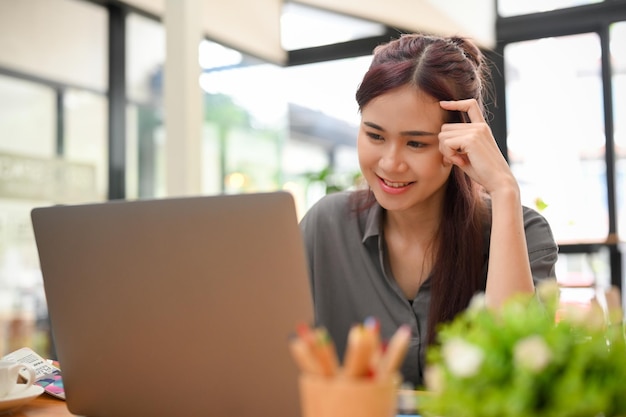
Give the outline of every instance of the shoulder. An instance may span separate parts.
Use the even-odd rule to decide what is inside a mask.
[[[323,197],[312,206],[304,215],[300,223],[301,229],[307,239],[312,238],[317,235],[322,235],[327,237],[332,236],[336,238],[346,235],[351,235],[361,229],[358,212],[357,214],[355,199],[358,195],[353,191],[342,191],[329,194]]]
[[[526,232],[527,240],[529,245],[538,246],[539,250],[542,247],[556,248],[556,244],[553,235],[552,230],[547,220],[538,212],[531,208],[524,206],[523,209],[524,227]]]
[[[558,259],[558,246],[555,240],[550,226],[547,220],[538,212],[528,207],[523,207],[524,219],[524,224],[530,264],[535,284],[540,279],[556,277],[555,265]]]
[[[313,222],[318,222],[324,220],[328,220],[340,218],[344,218],[350,212],[351,198],[352,192],[344,191],[328,194],[326,195],[319,200],[309,208],[303,217],[301,223],[305,224]]]
[[[527,243],[530,251],[537,249],[553,249],[557,251],[558,247],[556,243],[549,223],[546,218],[534,209],[527,206],[522,206],[523,214],[523,220]],[[487,200],[488,211],[491,211],[491,204],[489,200]]]
[[[312,211],[317,211],[321,210],[326,211],[340,211],[348,208],[350,204],[351,198],[354,192],[348,191],[341,191],[328,194],[324,196],[314,204],[311,208]]]

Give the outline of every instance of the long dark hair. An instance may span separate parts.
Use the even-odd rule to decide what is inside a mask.
[[[471,41],[458,37],[443,37],[415,34],[408,34],[375,48],[372,62],[356,93],[356,99],[360,110],[373,99],[394,89],[406,85],[411,85],[438,100],[456,100],[472,98],[476,99],[486,117],[485,102],[491,92],[489,87],[490,75],[485,57]],[[429,314],[427,339],[429,343],[435,342],[437,325],[450,320],[459,312],[467,307],[472,296],[478,291],[484,290],[485,283],[483,274],[485,229],[488,219],[488,208],[480,186],[455,165],[450,175],[445,193],[442,217],[434,245],[435,255],[432,272],[431,302]],[[457,112],[448,112],[447,122],[463,122],[463,116]]]

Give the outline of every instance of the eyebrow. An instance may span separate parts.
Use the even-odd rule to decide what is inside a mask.
[[[410,131],[405,131],[401,132],[401,135],[406,136],[433,136],[437,135],[436,133],[424,131],[416,130],[408,130]],[[372,122],[366,121],[364,121],[363,124],[374,129],[379,130],[385,133],[385,129],[378,125]]]

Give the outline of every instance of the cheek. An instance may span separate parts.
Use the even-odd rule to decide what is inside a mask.
[[[373,148],[367,139],[359,136],[357,140],[357,154],[359,162],[362,167],[365,165],[370,164],[376,159],[375,153],[373,152]]]
[[[415,160],[416,164],[413,164],[413,169],[417,170],[427,177],[437,178],[442,177],[447,177],[451,171],[452,167],[451,165],[445,163],[442,154],[438,152],[431,154],[428,158],[424,158],[419,160]]]
[[[453,168],[453,164],[446,164],[443,160],[443,158],[440,158],[437,165],[438,175],[436,176],[440,178],[442,183],[447,181],[449,178]]]

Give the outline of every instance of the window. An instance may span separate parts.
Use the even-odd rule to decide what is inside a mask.
[[[44,356],[49,356],[50,342],[44,293],[29,213],[33,207],[61,203],[93,201],[106,198],[107,178],[107,113],[107,13],[105,8],[80,0],[23,0],[18,2],[0,1],[0,147],[0,288],[0,355],[24,346],[30,346]]]
[[[505,49],[507,123],[508,127],[507,144],[510,164],[520,184],[524,204],[539,210],[550,222],[556,239],[561,243],[603,241],[608,236],[608,223],[604,150],[605,145],[602,98],[602,81],[600,75],[600,43],[597,34],[583,34],[570,36],[540,39],[510,44]]]
[[[611,26],[610,33],[610,42],[612,70],[613,104],[614,136],[616,164],[616,194],[618,219],[618,234],[622,241],[626,240],[626,121],[624,115],[626,115],[626,22],[620,22]]]
[[[72,187],[80,190],[81,195],[74,196],[73,201],[84,202],[107,200],[108,174],[107,119],[107,100],[103,95],[68,88],[64,95],[64,120],[65,131],[62,154],[64,159],[73,164],[76,175],[67,175],[67,181],[77,182]]]
[[[126,150],[126,198],[150,198],[163,196],[165,192],[165,163],[164,159],[165,133],[163,122],[163,70],[165,59],[165,30],[161,23],[134,13],[129,13],[126,19],[126,59],[127,113]]]
[[[335,175],[349,177],[358,169],[356,158],[356,138],[359,119],[358,110],[354,96],[359,81],[369,64],[370,56],[283,68],[269,64],[240,65],[232,68],[207,63],[200,82],[206,93],[205,108],[205,131],[204,176],[205,192],[240,192],[278,189],[286,187],[302,200],[297,203],[306,209],[320,197],[320,184],[309,184],[324,170],[331,169]],[[211,47],[215,57],[219,49]],[[326,181],[336,181],[334,176]],[[222,50],[225,57],[229,54]]]
[[[54,89],[36,83],[0,75],[0,124],[0,153],[7,153],[45,157],[52,157],[56,151],[56,93]]]
[[[515,2],[508,0],[498,0],[497,37],[500,41],[497,52],[504,58],[504,91],[506,102],[506,131],[499,134],[506,137],[505,147],[512,168],[520,183],[524,203],[541,211],[551,223],[560,247],[557,277],[563,285],[602,288],[613,284],[623,289],[624,271],[623,267],[625,196],[624,114],[626,109],[624,42],[626,34],[624,1],[583,1]]]

